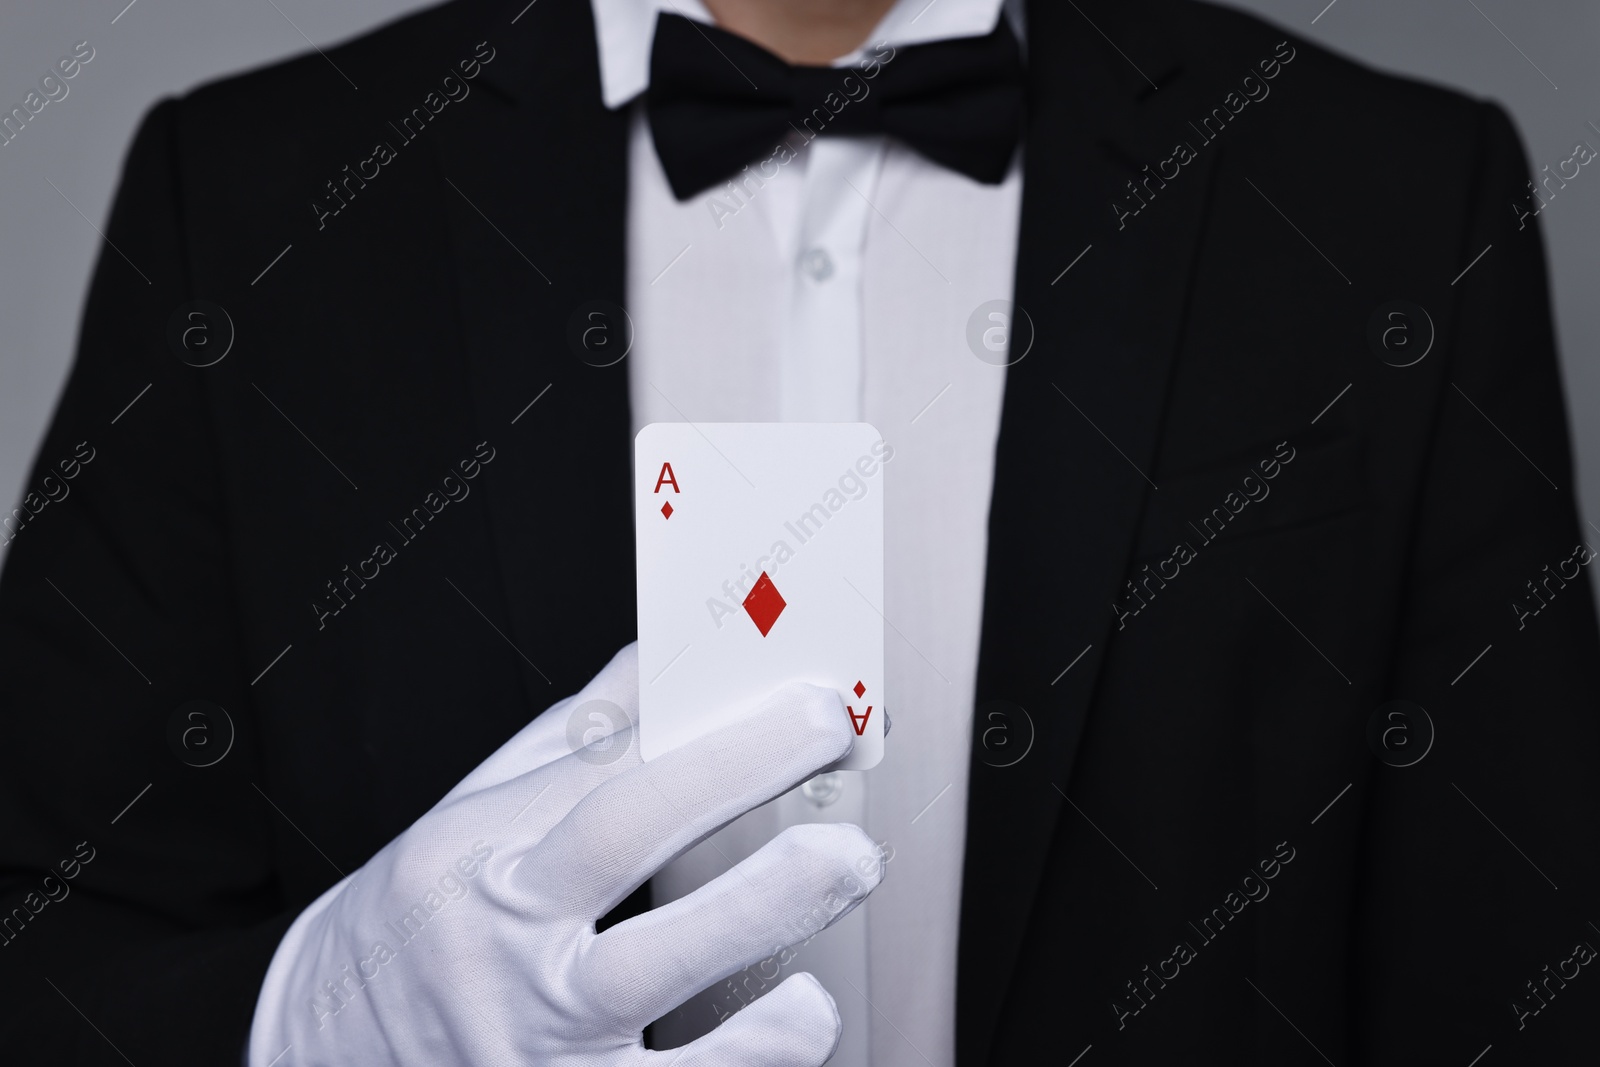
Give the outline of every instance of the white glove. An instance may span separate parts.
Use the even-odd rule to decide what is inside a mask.
[[[638,688],[636,649],[629,645],[579,694],[549,708],[471,773],[425,816],[300,914],[275,952],[258,1001],[249,1043],[249,1067],[503,1065],[522,1067],[821,1067],[839,1043],[840,1020],[832,999],[810,974],[797,974],[680,1051],[652,1052],[643,1047],[641,1030],[698,991],[809,937],[853,909],[881,879],[880,851],[862,830],[845,824],[796,825],[695,893],[596,933],[594,923],[667,862],[736,817],[793,787],[850,752],[854,732],[835,692],[803,684],[783,688],[746,720],[643,765],[633,736]]]

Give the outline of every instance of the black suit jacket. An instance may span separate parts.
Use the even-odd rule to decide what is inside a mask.
[[[1374,74],[1246,17],[1195,3],[1032,5],[1024,198],[1016,283],[1035,341],[1008,374],[995,476],[968,819],[956,1032],[961,1065],[1085,1057],[1082,1063],[1465,1064],[1491,1043],[1496,1061],[1571,1062],[1600,989],[1570,958],[1595,932],[1597,632],[1585,574],[1571,577],[1579,533],[1538,231],[1517,224],[1528,169],[1503,111],[1440,90]],[[21,1062],[235,1064],[267,959],[295,912],[392,838],[534,713],[577,687],[634,634],[626,367],[585,364],[568,328],[587,301],[623,302],[627,114],[602,108],[588,0],[501,6],[459,0],[334,48],[159,104],[134,141],[85,313],[79,356],[29,488],[69,494],[27,513],[0,584],[0,656],[6,739],[0,785],[5,1041]],[[233,748],[206,768],[180,737],[192,699],[227,709]],[[1420,305],[1390,338],[1389,363],[1367,341],[1374,314],[1396,299]],[[1420,763],[1389,766],[1424,749],[1422,718],[1389,719],[1395,699],[1426,708],[1434,735]],[[60,481],[82,441],[94,458]]]

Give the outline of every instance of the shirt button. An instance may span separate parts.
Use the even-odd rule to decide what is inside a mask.
[[[817,282],[826,281],[834,273],[834,265],[831,257],[825,249],[820,247],[814,247],[803,254],[800,261],[801,269]]]
[[[843,788],[842,775],[836,771],[818,775],[807,781],[800,788],[801,794],[818,808],[827,807],[837,801],[842,794]]]

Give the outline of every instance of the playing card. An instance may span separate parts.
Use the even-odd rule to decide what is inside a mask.
[[[646,761],[749,714],[763,698],[788,681],[803,681],[837,690],[858,736],[841,769],[869,769],[882,759],[884,714],[883,521],[884,468],[894,451],[869,424],[737,423],[654,423],[636,435],[634,464],[642,756]]]

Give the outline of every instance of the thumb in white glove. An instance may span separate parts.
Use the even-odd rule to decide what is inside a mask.
[[[797,974],[681,1051],[647,1052],[640,1036],[646,1025],[701,990],[804,939],[851,911],[881,880],[880,851],[859,828],[843,824],[797,825],[692,894],[596,933],[594,923],[667,862],[742,813],[773,798],[848,754],[854,736],[836,693],[808,685],[786,686],[745,720],[643,765],[635,738],[638,680],[635,648],[629,645],[579,694],[548,709],[458,784],[437,806],[299,916],[278,947],[259,997],[249,1045],[250,1067],[474,1064],[565,1067],[710,1067],[821,1067],[838,1044],[840,1021],[832,999],[809,974]]]

